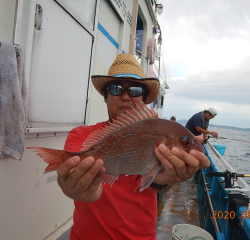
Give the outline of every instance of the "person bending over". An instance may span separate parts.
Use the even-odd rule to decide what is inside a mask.
[[[207,138],[207,134],[209,134],[213,136],[214,137],[218,137],[218,133],[216,132],[208,131],[209,121],[213,118],[218,114],[215,108],[211,107],[209,109],[202,111],[193,115],[188,121],[185,127],[196,136],[204,134],[203,135],[203,139],[206,140]]]

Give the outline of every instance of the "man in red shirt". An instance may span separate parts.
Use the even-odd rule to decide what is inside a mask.
[[[90,156],[80,162],[80,158],[76,156],[69,159],[62,164],[57,170],[58,176],[58,183],[65,195],[70,198],[74,199],[75,207],[73,218],[74,222],[70,236],[70,240],[101,239],[115,239],[156,240],[157,210],[156,193],[168,191],[174,184],[185,180],[191,177],[199,168],[202,169],[209,166],[209,161],[207,157],[198,151],[192,150],[188,153],[176,147],[169,149],[164,144],[160,144],[155,150],[155,154],[165,169],[159,172],[151,186],[142,192],[134,191],[138,184],[135,180],[137,176],[127,176],[121,175],[118,180],[114,182],[111,189],[109,185],[101,183],[106,173],[104,168],[102,159],[95,159]],[[104,96],[104,100],[107,105],[109,116],[109,120],[95,125],[77,127],[70,132],[65,143],[65,150],[77,152],[82,148],[82,143],[89,134],[96,130],[104,127],[114,120],[122,113],[124,113],[136,104],[142,107],[142,101],[147,104],[153,102],[157,96],[159,91],[159,81],[155,78],[146,78],[142,68],[132,55],[128,54],[119,54],[109,70],[108,76],[92,76],[92,82],[97,91]]]

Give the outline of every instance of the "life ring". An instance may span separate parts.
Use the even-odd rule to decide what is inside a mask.
[[[147,44],[147,58],[149,58],[149,64],[153,64],[155,62],[156,54],[156,42],[155,38],[149,38]]]

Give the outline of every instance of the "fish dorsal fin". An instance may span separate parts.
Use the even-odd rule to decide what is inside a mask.
[[[83,147],[80,151],[80,152],[84,152],[90,150],[93,145],[112,132],[117,130],[124,126],[128,125],[131,123],[150,118],[158,118],[158,116],[151,107],[151,109],[150,109],[143,103],[142,102],[142,107],[135,105],[135,107],[123,114],[122,113],[120,117],[117,117],[117,120],[113,120],[113,123],[101,129],[99,129],[91,133],[84,141],[82,145]]]
[[[117,121],[125,120],[125,121],[130,123],[132,122],[136,122],[140,120],[151,118],[158,118],[158,116],[152,108],[150,109],[143,103],[142,102],[142,107],[136,104],[135,107],[128,111],[124,114],[123,115],[122,113],[120,118],[116,118],[118,119]]]
[[[121,128],[117,125],[113,125],[111,128],[111,125],[97,130],[93,132],[86,138],[82,144],[83,148],[79,151],[82,152],[84,152],[90,150],[93,145],[95,144],[110,133],[115,130]]]

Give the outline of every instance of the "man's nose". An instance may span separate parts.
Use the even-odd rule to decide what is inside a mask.
[[[121,97],[122,100],[130,100],[130,95],[128,93],[127,89],[125,89]]]

